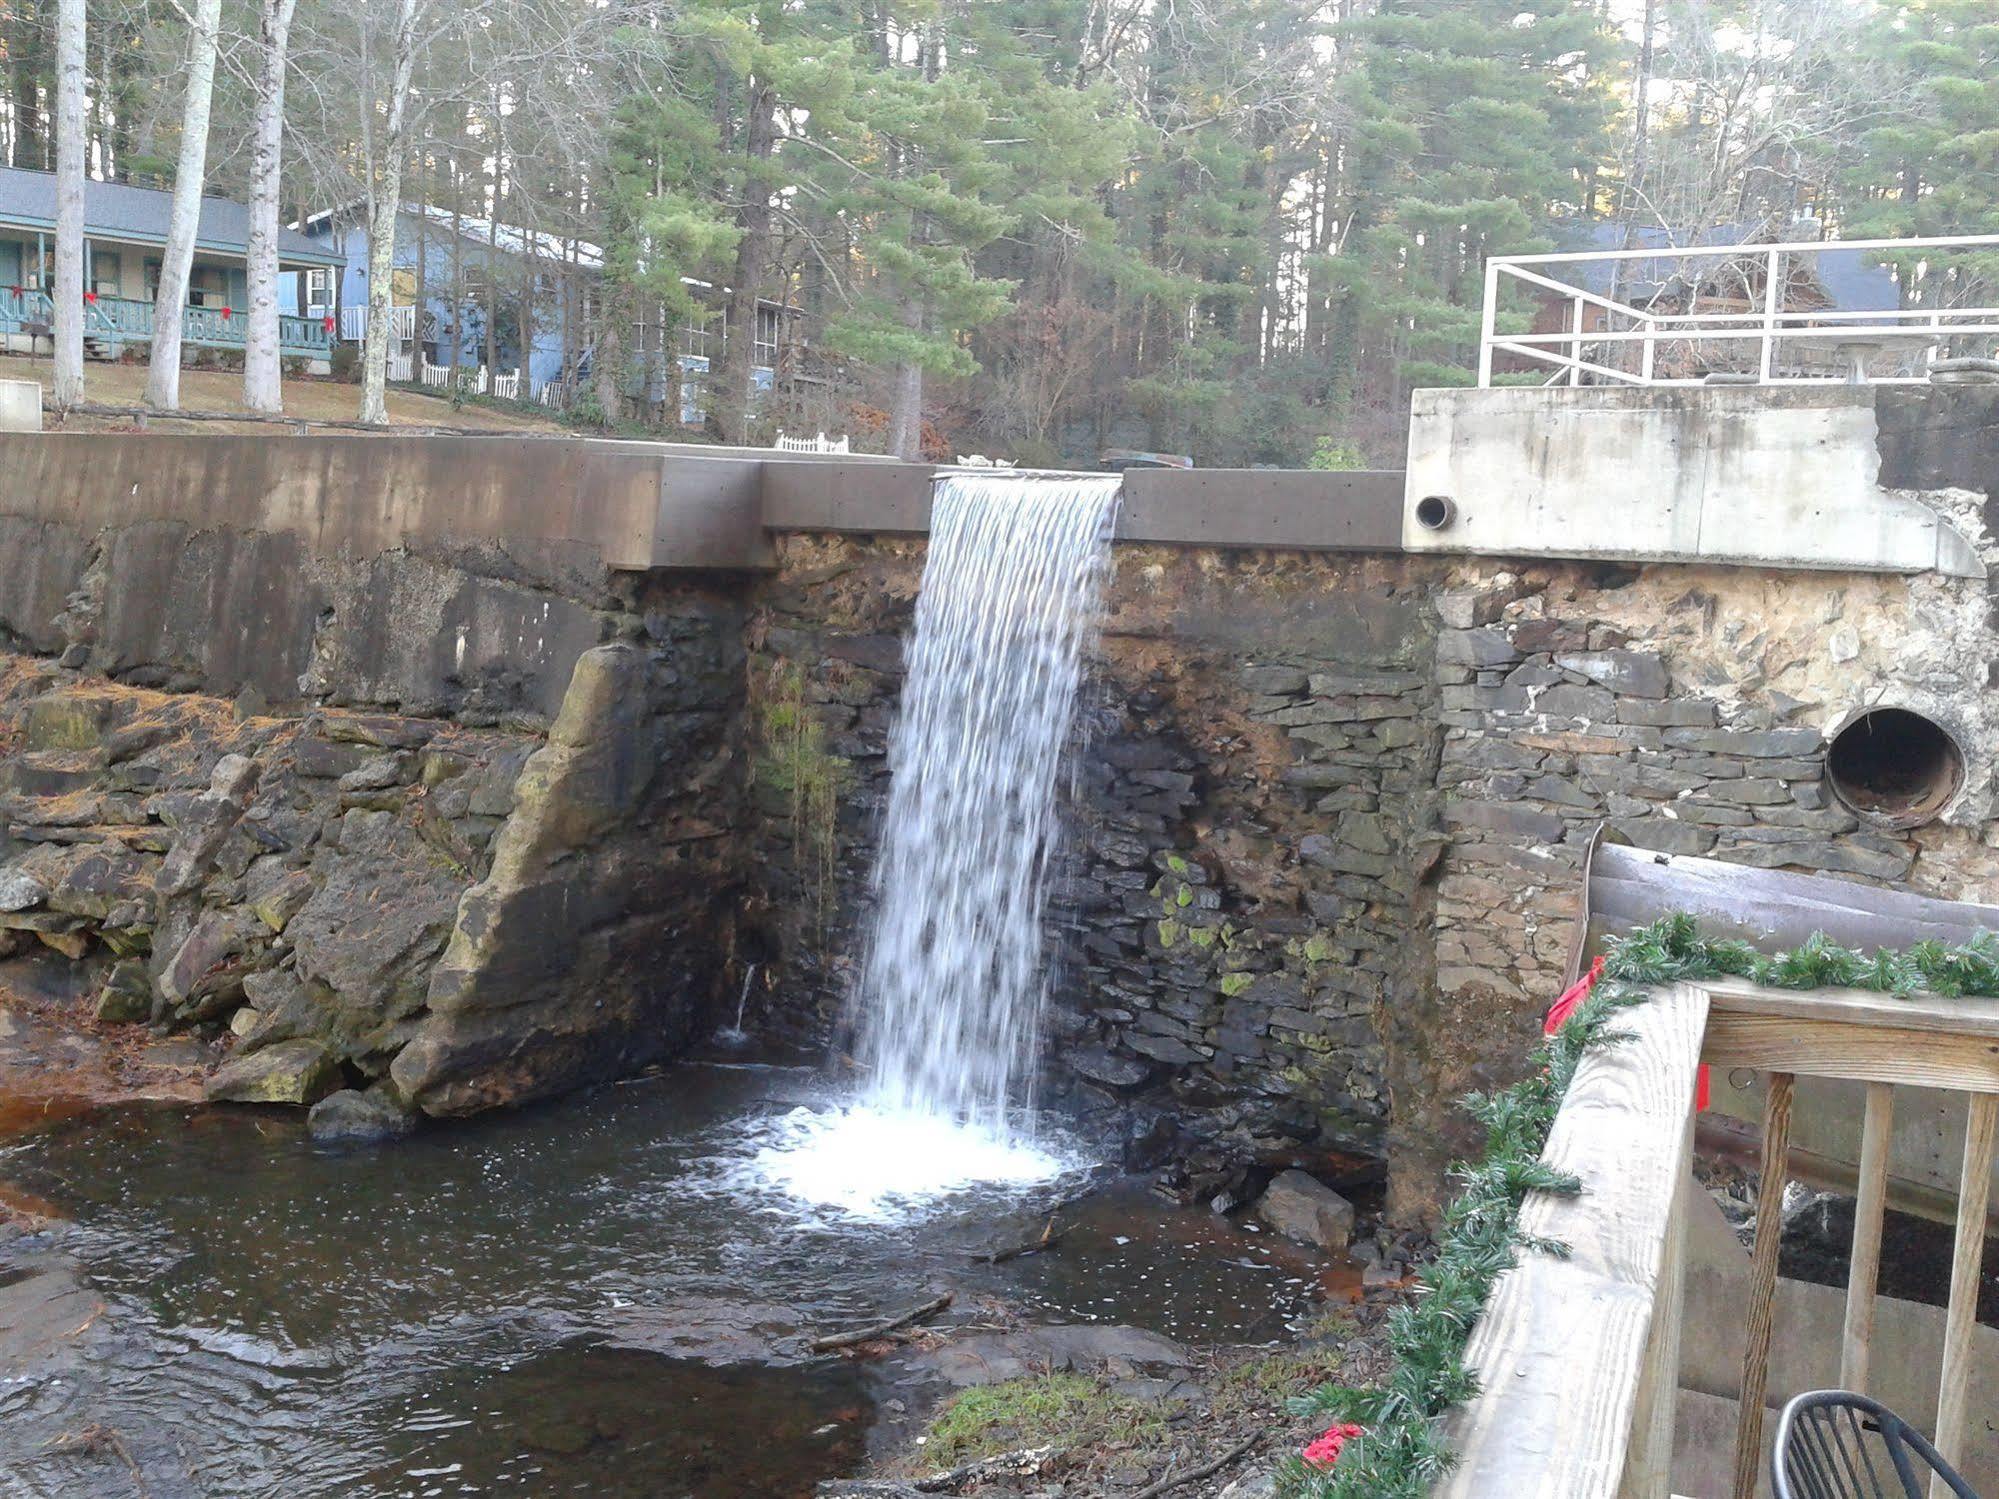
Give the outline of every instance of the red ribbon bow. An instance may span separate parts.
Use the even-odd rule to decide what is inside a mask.
[[[221,318],[226,321],[231,319],[233,315],[233,309],[228,306],[223,306],[220,310]]]
[[[1604,969],[1606,958],[1600,954],[1594,960],[1588,972],[1562,994],[1547,1013],[1543,1033],[1551,1036],[1557,1033],[1589,996]],[[1695,1106],[1696,1112],[1707,1111],[1710,1101],[1710,1080],[1708,1067],[1703,1065],[1698,1068]]]
[[[97,295],[94,291],[86,291],[84,294],[84,301],[88,304],[93,304],[98,300]]]
[[[335,325],[335,319],[330,315],[326,315],[322,320],[323,330],[328,333],[333,332]]]

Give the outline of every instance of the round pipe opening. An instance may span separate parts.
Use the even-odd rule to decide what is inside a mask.
[[[1419,499],[1415,507],[1415,516],[1418,524],[1431,531],[1440,531],[1451,525],[1456,513],[1455,504],[1448,496],[1430,495]]]
[[[1951,734],[1935,721],[1905,708],[1883,707],[1861,712],[1834,736],[1826,756],[1826,773],[1834,793],[1845,806],[1868,821],[1894,828],[1912,828],[1938,817],[1965,781],[1963,752]]]

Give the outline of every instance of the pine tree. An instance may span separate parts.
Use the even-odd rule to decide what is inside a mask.
[[[1556,217],[1593,215],[1589,186],[1606,149],[1613,110],[1606,66],[1615,42],[1596,10],[1561,0],[1387,0],[1376,15],[1361,24],[1351,149],[1340,214],[1354,226],[1337,259],[1341,336],[1336,339],[1334,376],[1348,393],[1372,379],[1399,404],[1412,385],[1466,384],[1474,367],[1484,258],[1542,248],[1545,228]]]
[[[1848,236],[1941,236],[1999,233],[1999,17],[1990,0],[1894,0],[1884,15],[1878,42],[1903,105],[1894,119],[1865,134],[1846,218]],[[1999,253],[1943,255],[1930,267],[1912,259],[1902,266],[1908,306],[1990,305],[1999,286]]]

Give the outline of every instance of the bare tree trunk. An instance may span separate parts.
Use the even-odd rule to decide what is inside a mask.
[[[518,330],[520,357],[524,368],[530,367],[534,348],[534,302],[537,289],[537,256],[538,242],[535,231],[523,223],[519,228],[523,247],[521,300],[518,312]],[[558,382],[566,372],[558,370]],[[566,402],[568,392],[565,388],[563,394]]]
[[[63,411],[81,402],[84,395],[83,349],[84,297],[84,201],[86,25],[84,0],[60,0],[57,28],[56,192],[57,196],[54,304],[54,404]]]
[[[398,0],[393,71],[381,154],[369,176],[369,256],[368,315],[364,347],[361,422],[387,425],[386,394],[387,359],[392,330],[394,255],[403,168],[409,145],[408,115],[414,66],[417,0]]]
[[[623,361],[620,335],[617,325],[608,314],[606,304],[604,322],[595,344],[593,367],[595,388],[604,428],[609,429],[615,424],[620,412],[619,376]]]
[[[710,417],[717,436],[725,443],[742,444],[747,440],[754,385],[754,351],[758,309],[770,248],[773,219],[769,186],[761,173],[776,144],[776,88],[762,79],[751,79],[743,145],[748,164],[744,173],[744,200],[740,215],[741,230],[725,318],[722,357],[713,382]]]
[[[452,183],[451,342],[449,362],[454,378],[461,361],[462,323],[465,301],[465,290],[463,256],[463,187],[462,158],[455,149],[449,161]],[[497,371],[488,366],[489,379],[497,377]],[[462,144],[463,132],[461,128],[457,144]]]
[[[921,456],[923,385],[923,366],[912,359],[897,366],[886,447],[891,454],[909,460],[918,460]],[[913,313],[908,320],[912,327],[921,327],[920,315]]]
[[[220,0],[197,0],[193,21],[192,50],[183,105],[182,134],[168,228],[155,302],[152,350],[146,396],[149,405],[162,410],[177,409],[182,345],[182,327],[203,192],[213,82],[218,50]]]
[[[413,337],[413,365],[419,369],[428,358],[424,351],[426,322],[428,311],[428,247],[430,225],[428,216],[430,179],[428,151],[417,154],[415,169],[415,185],[413,196],[418,212],[415,219],[417,234],[415,249],[415,291],[412,321]]]
[[[488,223],[488,253],[485,264],[484,286],[485,304],[484,326],[485,364],[490,376],[498,372],[499,266],[498,234],[504,183],[505,139],[502,130],[494,160],[492,198]],[[532,379],[524,352],[516,367],[522,372],[522,398],[532,399]],[[497,91],[493,100],[493,118],[501,119]]]
[[[244,398],[247,409],[277,415],[283,408],[277,279],[279,275],[277,245],[288,40],[296,0],[261,0],[259,24],[259,77],[254,129],[247,244],[248,307],[244,375]]]

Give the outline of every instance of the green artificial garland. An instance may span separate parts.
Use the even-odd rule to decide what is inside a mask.
[[[1694,918],[1682,912],[1608,942],[1604,971],[1589,997],[1558,1032],[1535,1048],[1525,1079],[1500,1093],[1468,1095],[1463,1104],[1487,1131],[1482,1159],[1453,1169],[1464,1187],[1446,1212],[1434,1259],[1417,1274],[1417,1298],[1390,1314],[1387,1342],[1396,1366],[1385,1384],[1362,1388],[1327,1385],[1293,1403],[1295,1414],[1362,1425],[1365,1433],[1347,1442],[1330,1469],[1312,1469],[1291,1457],[1279,1472],[1281,1492],[1299,1499],[1424,1499],[1455,1462],[1440,1428],[1446,1412],[1477,1394],[1477,1380],[1463,1360],[1467,1341],[1496,1280],[1523,1248],[1562,1256],[1568,1247],[1522,1234],[1518,1218],[1529,1190],[1576,1193],[1577,1179],[1544,1166],[1540,1158],[1565,1093],[1585,1052],[1626,1038],[1612,1028],[1617,1013],[1644,1001],[1647,988],[1681,980],[1737,976],[1774,989],[1860,988],[1904,996],[1923,991],[1945,996],[1999,997],[1999,934],[1984,931],[1959,948],[1932,941],[1867,956],[1815,934],[1789,952],[1767,957],[1742,940],[1701,938]]]

